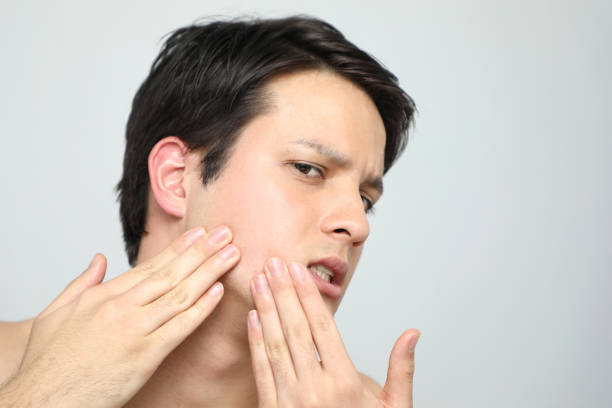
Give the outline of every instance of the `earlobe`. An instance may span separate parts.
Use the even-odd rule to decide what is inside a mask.
[[[180,218],[184,217],[186,205],[185,172],[185,156],[188,151],[187,147],[183,141],[174,136],[170,136],[161,140],[154,146],[149,155],[148,160],[148,167],[152,193],[155,200],[161,209],[168,214]]]

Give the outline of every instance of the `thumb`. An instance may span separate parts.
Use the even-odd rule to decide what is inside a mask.
[[[421,334],[417,329],[409,329],[402,334],[396,342],[392,350],[389,361],[389,365],[386,382],[382,392],[381,397],[389,406],[400,408],[413,408],[412,394],[414,370],[414,350]]]
[[[43,317],[48,314],[69,303],[87,289],[100,284],[103,280],[106,272],[107,260],[103,254],[97,253],[93,258],[87,269],[74,279],[64,290],[38,317]]]

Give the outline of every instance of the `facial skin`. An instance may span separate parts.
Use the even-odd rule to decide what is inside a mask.
[[[222,281],[226,289],[224,299],[240,300],[253,308],[249,287],[250,278],[262,270],[267,258],[278,256],[288,261],[297,261],[306,265],[322,258],[335,256],[348,263],[348,271],[342,285],[343,295],[355,270],[369,232],[369,226],[366,214],[367,200],[373,203],[380,199],[380,192],[370,181],[382,178],[384,164],[385,129],[377,108],[366,93],[348,80],[329,72],[309,70],[275,77],[265,87],[272,97],[272,109],[254,119],[248,124],[234,146],[230,157],[217,179],[204,188],[201,183],[199,162],[203,153],[192,152],[186,153],[183,185],[185,189],[180,232],[201,225],[209,229],[221,224],[229,226],[233,232],[234,243],[241,251],[241,261]],[[340,299],[323,296],[332,314],[338,309]],[[343,163],[319,151],[318,146],[348,161]]]
[[[240,262],[221,279],[225,289],[223,297],[213,312],[198,329],[170,354],[128,406],[165,406],[179,402],[185,406],[251,406],[256,390],[251,368],[246,319],[248,311],[255,308],[250,289],[251,278],[262,271],[267,260],[273,256],[307,265],[322,258],[336,256],[347,263],[347,273],[341,288],[343,295],[355,270],[369,232],[364,197],[375,203],[381,195],[371,180],[380,180],[384,167],[385,129],[377,109],[366,93],[346,79],[325,71],[301,71],[275,77],[265,87],[271,97],[272,107],[249,122],[235,144],[218,178],[206,186],[202,187],[200,162],[205,152],[188,150],[179,138],[170,136],[159,141],[149,155],[149,173],[151,184],[147,213],[146,232],[141,242],[137,263],[150,259],[164,249],[178,236],[192,227],[203,226],[209,231],[220,225],[227,225],[232,231],[234,245],[240,250]],[[324,300],[330,312],[335,313],[341,300],[324,295]],[[323,146],[321,151],[345,158],[343,165],[312,146]],[[202,384],[207,384],[207,393],[201,393]]]
[[[263,266],[268,257],[277,256],[307,264],[322,258],[336,256],[348,263],[348,273],[342,285],[343,295],[353,274],[370,231],[363,198],[375,203],[380,193],[365,181],[382,177],[384,161],[385,129],[377,109],[365,92],[341,77],[322,71],[308,71],[276,78],[267,88],[272,92],[274,107],[271,112],[257,117],[246,127],[219,179],[204,190],[194,184],[189,194],[187,226],[227,224],[234,233],[234,242],[241,251],[241,263],[223,280],[228,292],[234,291],[250,302],[249,281]],[[347,167],[318,152],[315,143],[346,157],[351,163]],[[332,314],[338,307],[340,301],[325,295],[325,300]]]

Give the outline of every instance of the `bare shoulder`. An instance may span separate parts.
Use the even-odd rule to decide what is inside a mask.
[[[10,378],[18,368],[22,358],[24,351],[26,347],[32,323],[32,319],[14,322],[0,322],[0,385]]]
[[[363,383],[374,393],[377,395],[382,391],[382,387],[373,379],[367,375],[363,373],[359,373]]]

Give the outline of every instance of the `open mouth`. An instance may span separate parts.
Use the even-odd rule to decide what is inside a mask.
[[[347,272],[347,263],[338,257],[332,256],[334,257],[323,258],[308,265],[308,268],[321,294],[326,295],[335,299],[340,299],[342,295],[342,283]]]
[[[327,281],[328,283],[332,283],[334,277],[334,273],[328,268],[322,265],[316,264],[318,265],[313,265],[308,268],[311,272],[315,274],[322,279]]]

